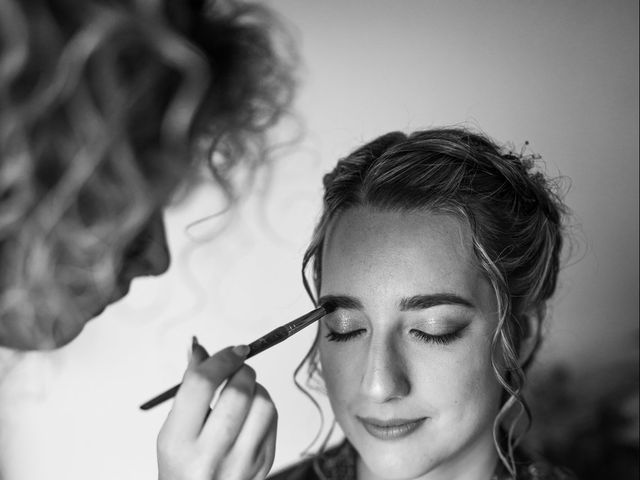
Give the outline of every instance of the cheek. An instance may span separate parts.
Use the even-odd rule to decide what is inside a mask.
[[[493,411],[497,411],[499,404],[502,388],[497,379],[491,360],[491,342],[489,334],[480,345],[474,355],[475,361],[471,363],[474,367],[470,369],[470,374],[471,378],[470,382],[476,398],[483,398],[487,409]]]
[[[428,356],[428,361],[414,366],[414,371],[420,375],[424,380],[420,382],[423,396],[431,400],[434,407],[441,411],[448,411],[456,415],[466,415],[471,412],[480,410],[484,412],[491,411],[497,408],[500,395],[500,387],[495,377],[491,364],[489,346],[479,342],[469,342],[454,351]]]
[[[466,400],[481,405],[486,409],[490,409],[493,404],[497,407],[499,397],[500,387],[498,383],[493,370],[488,352],[483,352],[483,354],[474,357],[461,365],[462,372],[461,379],[461,386]]]
[[[465,396],[460,397],[459,408],[457,414],[462,424],[469,425],[475,425],[475,428],[490,428],[494,421],[499,409],[501,388],[496,378],[487,354],[486,359],[478,359],[474,365],[468,367],[467,373],[464,378],[464,389],[461,393]]]
[[[328,396],[335,410],[339,409],[347,403],[356,389],[358,384],[355,369],[347,367],[353,364],[353,357],[349,353],[348,349],[344,346],[337,347],[325,341],[321,341],[319,346],[320,360],[322,369],[322,373]]]

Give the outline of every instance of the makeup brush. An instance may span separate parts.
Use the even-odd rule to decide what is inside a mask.
[[[308,313],[292,321],[273,330],[249,344],[249,352],[246,359],[250,358],[264,351],[285,340],[306,327],[312,324],[335,309],[336,308],[327,303],[320,306]],[[148,410],[174,397],[182,384],[178,384],[140,405],[140,409],[144,410]]]

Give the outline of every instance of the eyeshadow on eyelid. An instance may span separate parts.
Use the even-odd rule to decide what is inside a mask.
[[[353,328],[357,327],[357,323],[354,319],[346,318],[344,316],[332,314],[324,317],[324,321],[325,325],[331,329],[341,331],[346,331]]]
[[[420,326],[430,333],[447,332],[464,328],[472,322],[469,320],[437,320],[431,319],[429,320],[416,321],[413,325]]]

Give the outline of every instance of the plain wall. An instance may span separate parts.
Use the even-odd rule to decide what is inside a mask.
[[[268,2],[293,26],[304,64],[296,110],[305,133],[300,143],[279,152],[269,189],[260,189],[224,230],[225,218],[217,217],[186,231],[189,223],[216,212],[220,201],[205,185],[190,201],[166,213],[175,264],[163,278],[136,280],[131,295],[94,320],[76,341],[57,352],[16,355],[4,351],[0,400],[0,447],[5,478],[25,480],[48,479],[85,480],[153,478],[156,474],[155,438],[170,405],[143,413],[136,408],[143,400],[172,385],[181,377],[193,333],[212,351],[230,344],[245,343],[311,308],[300,281],[300,259],[319,213],[322,175],[353,148],[384,132],[456,124],[475,125],[499,141],[511,141],[517,149],[528,139],[532,150],[542,155],[548,174],[570,178],[566,201],[573,210],[572,233],[576,247],[570,264],[562,271],[557,296],[552,303],[541,365],[567,364],[576,372],[588,373],[638,356],[638,3],[634,0],[600,0],[326,1],[273,0]],[[279,408],[280,418],[276,467],[293,462],[315,434],[320,420],[313,406],[293,386],[290,375],[310,344],[314,331],[310,330],[250,361]]]

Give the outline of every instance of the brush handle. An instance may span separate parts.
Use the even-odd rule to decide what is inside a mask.
[[[277,328],[260,338],[249,344],[249,352],[247,356],[247,359],[287,339],[290,335],[289,331],[285,325]]]
[[[177,393],[182,383],[179,383],[141,405],[140,406],[140,410],[147,410],[152,408],[174,397]]]
[[[247,359],[285,340],[289,337],[326,315],[328,310],[321,306],[312,311],[282,326],[275,329],[249,344],[249,352],[246,358]],[[148,410],[174,397],[178,391],[181,385],[181,382],[139,406],[141,410]]]

